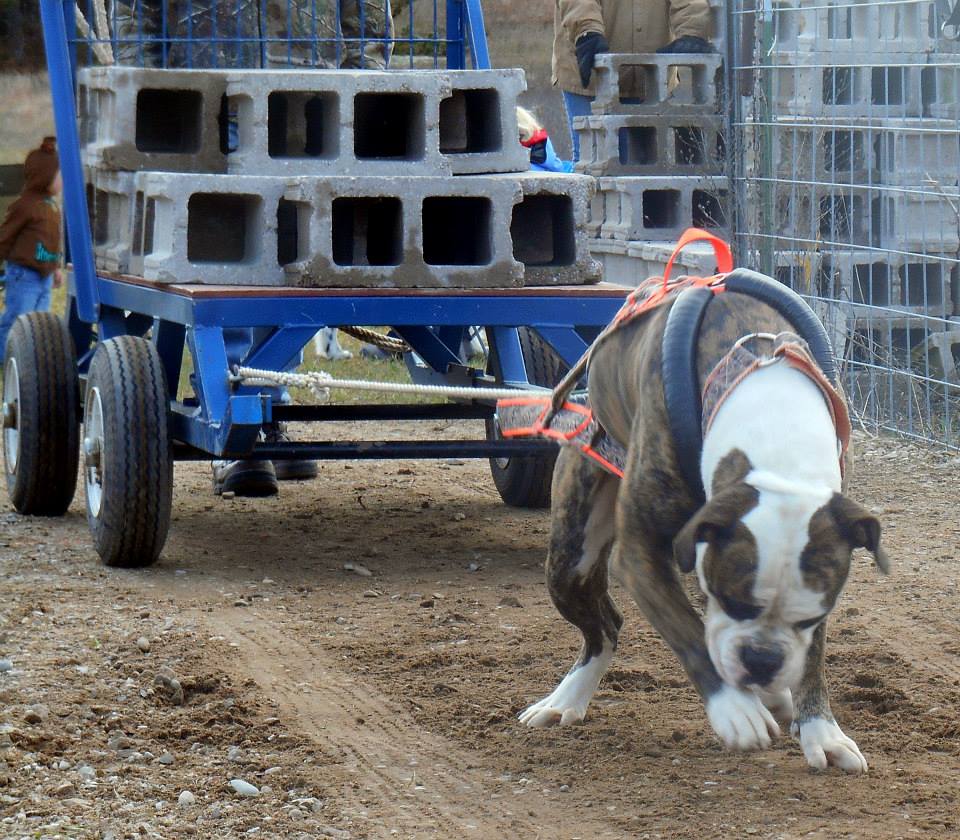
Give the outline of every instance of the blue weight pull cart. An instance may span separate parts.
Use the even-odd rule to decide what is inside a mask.
[[[64,182],[64,209],[72,271],[67,322],[44,312],[21,317],[12,329],[4,371],[3,432],[7,485],[15,508],[23,514],[62,515],[71,503],[81,462],[89,523],[98,554],[109,566],[144,566],[156,561],[167,535],[172,501],[174,460],[229,459],[489,458],[495,482],[505,502],[523,507],[547,505],[555,447],[549,442],[499,440],[493,420],[495,400],[481,398],[444,404],[282,405],[262,389],[238,383],[231,375],[223,332],[232,328],[266,328],[243,362],[246,367],[282,371],[322,326],[389,325],[423,360],[409,366],[415,378],[428,383],[526,388],[552,385],[587,347],[587,339],[612,318],[627,290],[609,285],[496,289],[312,289],[247,286],[162,285],[135,278],[106,276],[95,268],[75,109],[75,73],[80,64],[92,61],[98,37],[92,22],[105,8],[91,0],[79,12],[75,0],[39,0]],[[261,433],[265,425],[285,421],[379,421],[486,419],[488,432],[483,440],[339,441],[322,440],[266,444]],[[489,67],[480,0],[446,0],[445,33],[439,34],[436,0],[430,37],[415,37],[413,2],[409,8],[409,34],[396,38],[393,68],[408,56],[433,55],[434,67],[465,68],[468,53],[474,67]],[[168,29],[168,0],[153,2],[161,21],[143,19],[146,0],[129,0],[138,47],[149,45],[165,67],[169,45],[200,40]],[[473,369],[460,355],[461,340],[471,324],[484,327],[490,350],[484,369]],[[193,397],[177,398],[185,346],[193,359]],[[264,45],[239,33],[212,33],[218,44]],[[262,15],[269,0],[192,0],[217,5],[259,4]],[[175,5],[190,10],[191,0]]]

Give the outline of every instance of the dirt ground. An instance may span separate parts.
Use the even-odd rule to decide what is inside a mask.
[[[837,717],[871,762],[868,777],[812,772],[789,736],[764,753],[730,754],[710,734],[701,705],[669,651],[620,592],[627,619],[620,650],[583,726],[534,732],[517,724],[516,713],[551,690],[576,656],[579,637],[554,611],[541,578],[548,514],[506,509],[495,492],[484,462],[325,462],[315,482],[287,485],[275,500],[224,500],[211,495],[206,465],[178,465],[173,528],[161,560],[150,570],[125,571],[102,568],[89,545],[80,493],[66,518],[21,519],[0,499],[0,654],[11,668],[0,674],[0,837],[541,838],[960,838],[960,638],[957,615],[960,459],[860,436],[855,495],[880,515],[895,571],[885,579],[860,555],[830,629],[829,674]],[[228,784],[237,778],[256,787],[258,795],[241,797]]]

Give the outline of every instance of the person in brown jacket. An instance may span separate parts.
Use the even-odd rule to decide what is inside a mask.
[[[574,160],[579,160],[579,142],[572,125],[574,117],[588,115],[594,95],[592,75],[595,57],[599,53],[647,53],[651,52],[686,53],[712,52],[713,48],[709,42],[709,0],[555,0],[555,27],[552,63],[552,82],[562,90],[572,139]]]
[[[16,318],[25,312],[49,310],[52,287],[58,287],[62,284],[61,213],[55,197],[61,192],[62,185],[55,137],[45,137],[40,147],[29,153],[24,164],[24,187],[20,195],[10,207],[0,228],[0,261],[6,260],[5,306],[0,321],[0,357],[5,357],[7,336]]]

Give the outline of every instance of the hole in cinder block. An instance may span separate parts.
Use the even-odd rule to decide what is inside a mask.
[[[492,256],[492,203],[487,197],[456,197],[440,196],[424,198],[422,209],[423,251],[424,261],[429,265],[484,265],[490,263]]]
[[[401,199],[393,197],[342,197],[334,199],[332,207],[332,234],[333,258],[336,265],[351,266],[400,265],[403,259],[403,216]]]
[[[446,154],[491,152],[500,150],[503,144],[501,134],[499,94],[495,89],[470,89],[466,90],[454,90],[451,96],[440,101],[439,116],[440,152]]]
[[[109,239],[109,197],[108,192],[94,188],[93,195],[93,236],[95,245],[103,245],[107,243]]]
[[[910,306],[942,306],[944,298],[943,266],[933,263],[908,263],[899,268],[900,282],[900,304]]]
[[[838,105],[849,104],[853,103],[854,79],[854,67],[833,67],[824,69],[822,75],[822,97],[824,104],[831,104]]]
[[[268,155],[275,158],[309,158],[332,159],[339,155],[339,95],[330,92],[273,91],[268,98]]]
[[[188,200],[187,259],[194,263],[241,263],[250,261],[257,255],[262,234],[261,197],[255,195],[208,193],[194,193]]]
[[[703,129],[694,126],[674,127],[675,152],[677,163],[685,165],[703,165],[706,161],[706,153]]]
[[[835,40],[849,40],[852,36],[852,8],[848,5],[839,5],[835,6],[831,6],[828,11],[827,30],[827,38]]]
[[[863,135],[860,131],[838,130],[836,131],[825,131],[821,138],[824,166],[827,171],[842,172],[848,172],[863,169],[865,165]]]
[[[199,91],[155,89],[141,89],[137,95],[135,138],[136,148],[142,152],[190,154],[200,150],[202,139],[202,95]]]
[[[287,265],[298,260],[300,256],[300,205],[295,201],[288,201],[282,197],[277,204],[277,265]]]
[[[696,64],[679,64],[667,66],[667,78],[676,80],[670,92],[670,100],[675,103],[694,104],[707,104],[710,100],[707,72],[704,66]]]
[[[820,213],[819,222],[819,233],[822,238],[831,242],[846,242],[865,245],[866,229],[863,198],[859,196],[852,196],[845,194],[823,196],[819,202]]]
[[[147,199],[144,219],[143,236],[143,254],[148,255],[152,254],[154,250],[154,235],[156,212],[156,200],[152,197]]]
[[[895,203],[893,197],[878,197],[871,200],[870,215],[870,240],[872,245],[879,246],[888,238],[895,237],[897,233]]]
[[[680,194],[679,190],[644,190],[642,198],[643,228],[672,228],[677,226],[679,222]]]
[[[145,210],[145,199],[143,191],[137,191],[135,196],[134,209],[133,239],[132,246],[132,254],[136,256],[142,255],[143,251],[143,230]]]
[[[709,191],[703,190],[694,190],[692,197],[693,204],[692,211],[692,223],[693,227],[710,228],[719,228],[727,225],[727,216],[726,207],[728,195],[726,190]]]
[[[622,64],[618,69],[618,99],[623,104],[640,104],[656,100],[657,94],[656,67],[652,66]]]
[[[658,154],[657,132],[655,127],[642,127],[621,127],[618,132],[619,158],[621,164],[641,166],[657,164]]]
[[[425,131],[424,98],[421,94],[394,93],[362,93],[354,96],[354,151],[357,158],[366,159],[422,160],[425,153]]]
[[[572,201],[569,196],[557,195],[532,195],[526,197],[512,209],[511,234],[513,245],[513,255],[516,260],[528,266],[558,266],[571,265],[575,260],[575,230]]]
[[[874,67],[871,71],[871,102],[875,105],[904,105],[904,99],[906,76],[906,67]]]
[[[853,281],[852,298],[855,303],[862,303],[877,306],[888,306],[890,302],[890,268],[888,264],[880,262],[869,264],[854,264],[853,269]]]

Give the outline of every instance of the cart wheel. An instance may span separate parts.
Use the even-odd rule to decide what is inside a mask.
[[[528,508],[545,508],[550,506],[552,478],[557,452],[542,455],[508,458],[490,458],[490,468],[494,483],[504,502],[510,506]],[[533,384],[552,387],[563,377],[567,369],[562,361],[542,338],[534,331],[528,328],[520,328],[518,332],[529,381]],[[487,440],[495,440],[499,435],[495,419],[489,418],[486,422]]]
[[[71,502],[76,488],[79,451],[79,424],[78,420],[79,384],[76,361],[71,338],[63,321],[49,312],[32,312],[18,318],[9,333],[4,371],[2,418],[4,459],[8,494],[16,510],[21,514],[63,516]]]
[[[85,398],[83,446],[87,517],[97,551],[105,565],[124,567],[142,567],[152,564],[158,557],[167,537],[172,504],[173,466],[168,435],[168,398],[164,372],[156,350],[148,341],[130,335],[104,341],[97,350],[90,365]]]

